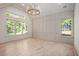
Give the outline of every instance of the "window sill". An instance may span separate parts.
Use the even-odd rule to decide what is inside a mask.
[[[29,32],[27,31],[25,32],[21,34],[22,33],[10,34],[6,34],[9,36],[18,36],[23,35]]]
[[[69,34],[61,34],[64,36],[72,36]]]
[[[71,36],[71,34],[72,36],[71,31],[62,31],[62,35],[67,36]]]

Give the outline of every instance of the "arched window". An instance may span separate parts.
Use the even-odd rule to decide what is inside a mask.
[[[72,25],[72,19],[70,18],[65,18],[62,23],[62,34],[67,35],[71,35]]]

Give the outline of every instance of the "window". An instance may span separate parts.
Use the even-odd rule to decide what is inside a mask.
[[[20,18],[18,19],[19,18],[13,18],[9,17],[6,22],[7,32],[7,34],[12,35],[18,35],[23,34],[27,32],[27,27],[26,22],[22,21],[23,19]],[[19,19],[20,19],[21,19],[20,21]],[[8,14],[8,16],[9,16],[9,15]],[[11,14],[11,16],[12,16],[12,15]]]
[[[65,21],[62,22],[62,34],[67,35],[71,35],[71,31],[72,23],[72,19],[71,18],[67,18],[63,20]]]
[[[7,19],[6,26],[7,24],[7,33],[11,35],[14,35],[15,33],[15,24],[11,19]]]

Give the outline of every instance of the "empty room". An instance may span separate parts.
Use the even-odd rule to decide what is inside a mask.
[[[78,33],[79,31],[79,23],[78,25],[79,17],[79,4],[77,3],[0,3],[0,56],[78,56],[79,54],[79,35],[78,37],[79,33]]]

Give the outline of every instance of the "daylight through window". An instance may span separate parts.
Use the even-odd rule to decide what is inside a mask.
[[[27,26],[25,21],[20,21],[24,19],[18,20],[18,18],[14,18],[14,19],[9,17],[6,22],[7,32],[7,34],[12,35],[18,35],[23,34],[27,32]],[[8,16],[9,16],[9,15],[8,14]],[[12,16],[12,15],[11,14],[11,16]],[[19,17],[19,19],[20,19],[20,18]]]
[[[72,19],[71,18],[67,18],[63,20],[65,21],[62,22],[62,34],[71,35],[72,22]]]

